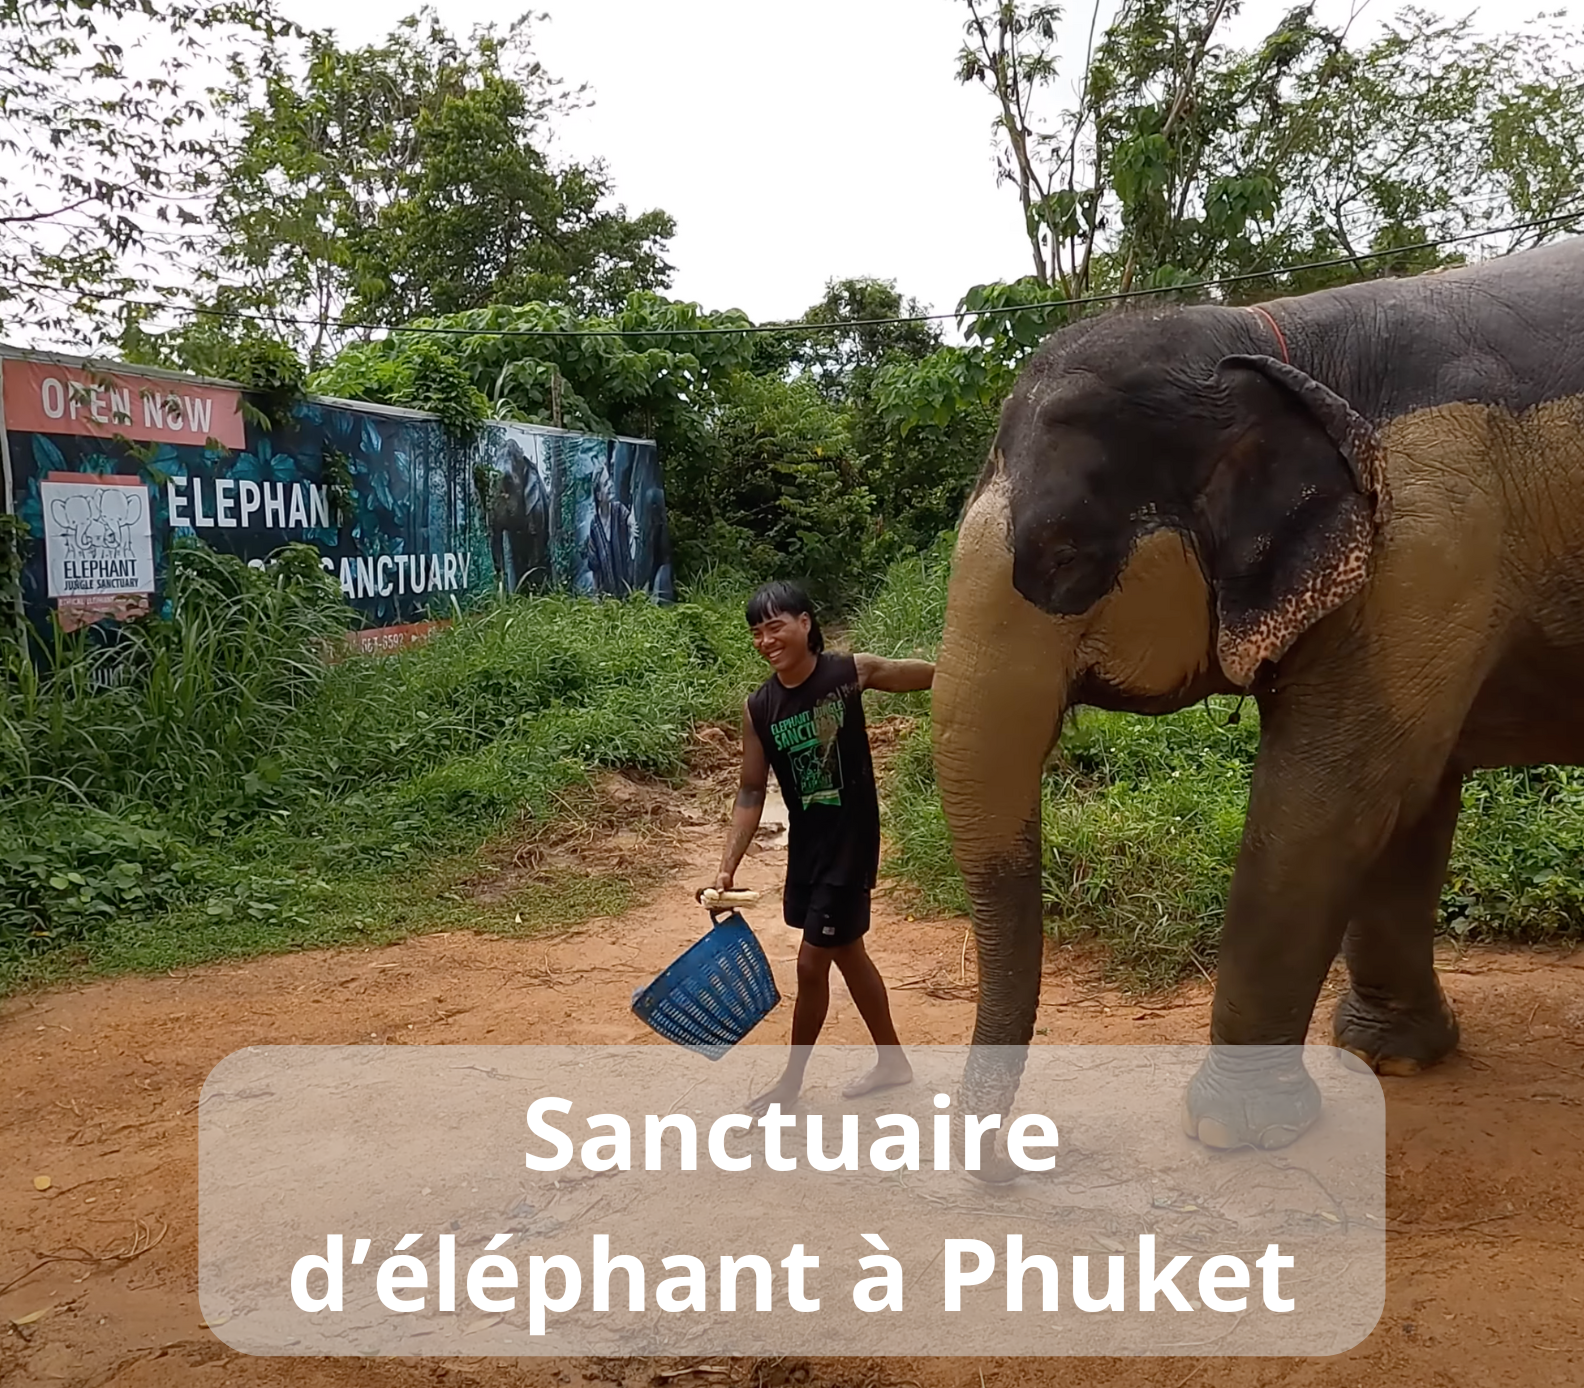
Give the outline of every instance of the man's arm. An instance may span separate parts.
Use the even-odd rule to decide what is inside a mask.
[[[903,693],[923,690],[932,687],[935,668],[933,663],[920,660],[891,660],[867,654],[855,654],[854,658],[858,673],[860,689],[873,689],[884,692]]]
[[[742,727],[743,751],[739,790],[736,799],[726,847],[721,860],[721,869],[713,885],[720,891],[732,889],[736,870],[753,839],[760,822],[768,784],[769,764],[745,704]]]

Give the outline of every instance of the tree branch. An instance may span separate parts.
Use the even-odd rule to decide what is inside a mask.
[[[0,215],[0,224],[35,223],[53,219],[80,208],[96,200],[91,194],[52,211],[43,211],[21,214]]]
[[[1008,40],[1004,21],[998,21],[997,42],[993,47],[984,21],[980,14],[976,0],[967,0],[973,26],[979,36],[981,49],[987,70],[994,74],[994,90],[1002,111],[1001,124],[1006,132],[1018,170],[1019,193],[1037,281],[1042,287],[1050,284],[1032,209],[1031,188],[1038,192],[1037,179],[1027,147],[1026,132],[1021,116],[1021,108],[1015,105],[1009,94],[1006,52]]]

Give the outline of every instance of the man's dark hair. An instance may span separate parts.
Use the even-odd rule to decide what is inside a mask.
[[[774,581],[761,586],[750,599],[746,608],[747,623],[752,628],[778,615],[794,616],[807,615],[811,621],[808,639],[809,650],[816,655],[823,651],[824,644],[822,631],[810,600],[800,585],[786,581]]]

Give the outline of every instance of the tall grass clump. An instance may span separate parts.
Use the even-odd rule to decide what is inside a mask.
[[[754,675],[738,590],[726,604],[727,579],[675,606],[558,597],[503,599],[457,619],[426,644],[379,657],[340,654],[349,613],[312,549],[289,549],[265,570],[195,547],[174,555],[167,610],[126,626],[112,644],[63,634],[37,663],[13,646],[4,653],[0,692],[0,970],[26,976],[29,962],[67,946],[164,962],[328,940],[369,885],[455,852],[469,852],[502,827],[555,814],[568,791],[600,766],[678,773],[693,724],[730,715]]]
[[[1151,718],[1079,709],[1070,715],[1044,779],[1042,802],[1043,881],[1048,930],[1059,938],[1099,940],[1121,976],[1144,986],[1163,984],[1213,966],[1228,887],[1242,835],[1260,724],[1254,704],[1219,698],[1173,715]],[[1439,912],[1445,933],[1469,941],[1561,940],[1584,937],[1584,769],[1548,767],[1480,772],[1465,783],[1462,814]],[[935,784],[927,715],[912,731],[891,766],[884,810],[889,843],[887,868],[939,911],[966,912],[968,905]],[[854,644],[883,654],[910,655],[936,651],[944,620],[946,550],[897,565],[854,631]],[[915,696],[924,713],[928,696]]]
[[[288,549],[268,570],[254,569],[197,545],[173,551],[167,614],[126,625],[113,643],[95,642],[89,631],[57,636],[40,669],[14,643],[6,648],[6,678],[0,689],[0,781],[22,797],[47,804],[63,798],[106,807],[129,798],[179,802],[255,769],[285,722],[313,699],[327,677],[324,651],[346,628],[348,611],[314,551],[302,545]]]

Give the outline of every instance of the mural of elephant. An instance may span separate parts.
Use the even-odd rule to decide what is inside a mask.
[[[551,586],[550,533],[550,502],[542,477],[516,439],[508,438],[505,443],[505,467],[496,484],[489,514],[489,530],[492,556],[497,577],[510,591],[535,593]]]
[[[1243,308],[1212,306],[1115,311],[1056,332],[1031,360],[1004,405],[995,444],[961,518],[934,691],[934,757],[943,804],[973,907],[981,989],[963,1097],[979,1113],[1008,1111],[1034,1029],[1042,963],[1039,777],[1068,710],[1079,705],[1157,716],[1217,694],[1250,693],[1262,723],[1244,833],[1225,910],[1208,1056],[1185,1096],[1184,1129],[1209,1147],[1283,1147],[1317,1119],[1321,1100],[1300,1054],[1324,977],[1340,950],[1352,980],[1332,1019],[1333,1041],[1384,1074],[1409,1074],[1445,1058],[1460,1036],[1432,963],[1436,915],[1466,773],[1478,768],[1584,759],[1584,246],[1584,237],[1423,278],[1376,281]]]

